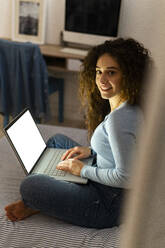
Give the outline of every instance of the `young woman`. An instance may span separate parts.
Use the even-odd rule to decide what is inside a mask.
[[[91,49],[84,61],[80,76],[80,93],[83,105],[86,110],[86,117],[89,134],[91,138],[91,147],[83,147],[64,135],[58,134],[48,140],[47,147],[68,148],[67,152],[63,155],[62,160],[58,165],[57,168],[88,179],[88,183],[84,185],[62,181],[58,181],[51,177],[43,175],[32,175],[25,178],[21,185],[20,191],[22,196],[22,200],[6,206],[6,214],[10,220],[14,221],[22,219],[38,212],[46,214],[76,225],[95,228],[104,228],[114,226],[120,224],[120,213],[124,193],[131,187],[130,182],[130,178],[134,162],[131,163],[131,155],[136,146],[138,128],[143,122],[143,114],[140,104],[144,91],[146,71],[151,61],[148,51],[143,45],[132,39],[126,39],[118,38],[118,39],[106,41],[105,43]],[[93,166],[89,166],[80,161],[79,159],[88,157],[91,155],[95,157]]]

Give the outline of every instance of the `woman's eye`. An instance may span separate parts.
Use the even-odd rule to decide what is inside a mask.
[[[100,75],[101,73],[100,69],[99,71],[98,69],[96,72],[96,75]]]
[[[103,74],[101,73],[106,73],[107,75],[112,76],[117,72],[115,71],[109,71],[103,72],[100,70],[96,70],[96,76]]]
[[[115,74],[115,71],[109,71],[109,75],[111,76]]]

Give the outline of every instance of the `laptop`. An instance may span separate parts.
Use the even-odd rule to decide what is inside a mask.
[[[24,170],[26,175],[33,174],[44,174],[53,177],[57,180],[63,180],[83,184],[87,183],[88,179],[83,178],[76,176],[64,171],[56,169],[56,165],[61,161],[62,154],[66,152],[66,149],[48,148],[31,114],[29,109],[26,109],[18,115],[15,119],[4,128],[4,132],[19,161],[21,165]],[[90,158],[80,160],[87,165],[92,165],[93,159],[92,157],[88,157]]]

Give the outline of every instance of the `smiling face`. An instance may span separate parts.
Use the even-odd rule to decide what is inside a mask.
[[[99,90],[102,98],[104,99],[108,99],[111,101],[113,97],[115,99],[120,98],[121,86],[122,79],[123,77],[120,67],[115,59],[108,54],[104,54],[98,58],[96,65],[96,83]]]

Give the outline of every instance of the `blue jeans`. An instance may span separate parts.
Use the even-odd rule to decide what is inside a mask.
[[[37,175],[31,175],[25,178],[22,183],[20,189],[21,194],[25,205],[33,209],[36,209],[47,215],[55,217],[66,222],[85,227],[94,228],[105,228],[112,227],[119,224],[120,218],[120,209],[122,204],[123,194],[123,190],[119,188],[114,188],[107,186],[99,184],[90,180],[88,182],[86,185],[79,184],[63,181],[55,180],[54,178],[44,175],[39,174]],[[48,140],[47,145],[49,147],[63,148],[68,149],[75,146],[78,146],[79,144],[67,137],[60,134],[58,134]]]

